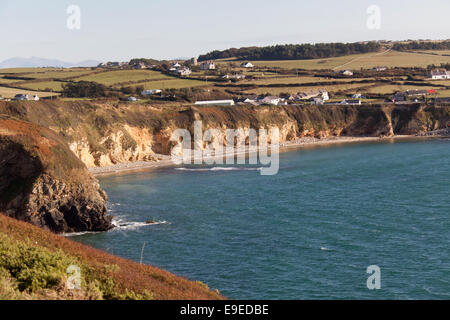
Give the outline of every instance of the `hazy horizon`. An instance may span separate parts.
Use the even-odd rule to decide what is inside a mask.
[[[195,0],[189,2],[178,0],[163,1],[159,0],[152,1],[136,0],[126,2],[98,0],[94,3],[86,0],[56,2],[48,0],[36,1],[24,0],[15,1],[3,0],[0,4],[0,26],[2,30],[14,30],[3,34],[3,42],[6,47],[0,53],[0,61],[18,57],[37,57],[73,62],[88,60],[111,61],[126,61],[139,57],[163,59],[187,58],[213,51],[234,47],[333,42],[356,42],[361,41],[422,39],[443,40],[449,38],[450,22],[446,17],[450,9],[450,2],[441,0],[429,0],[425,6],[420,0],[400,0],[396,1],[378,0],[365,1],[347,0],[344,4],[329,0],[319,0],[314,3],[288,0],[275,3],[267,0],[229,1],[225,3],[218,3]],[[81,11],[81,28],[72,30],[67,29],[68,5],[77,5]],[[366,26],[370,15],[366,9],[375,4],[380,10],[380,29],[371,29]]]

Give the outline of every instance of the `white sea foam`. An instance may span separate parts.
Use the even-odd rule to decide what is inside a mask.
[[[101,232],[97,232],[87,231],[86,232],[82,232],[66,233],[62,234],[63,237],[70,237],[86,235],[91,234],[97,234]]]
[[[168,224],[168,222],[166,221],[144,222],[128,222],[121,219],[117,219],[112,221],[114,228],[109,231],[120,230],[134,230],[138,228],[159,225]],[[85,232],[80,232],[68,233],[62,234],[62,236],[67,237],[84,236],[82,235],[97,234],[102,232],[97,232],[87,231]]]
[[[144,222],[130,222],[119,219],[117,219],[112,222],[115,227],[113,230],[134,230],[138,228],[152,226],[166,224],[169,222],[165,221]]]
[[[259,171],[262,169],[260,168],[249,168],[231,167],[215,167],[211,168],[197,168],[199,169],[191,168],[176,168],[175,170],[181,171],[200,172],[219,171]]]

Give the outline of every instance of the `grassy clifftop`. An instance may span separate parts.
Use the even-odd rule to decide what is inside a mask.
[[[222,299],[221,295],[208,289],[205,285],[197,282],[192,282],[154,267],[138,264],[131,261],[113,256],[106,253],[55,235],[28,224],[7,217],[0,214],[0,300],[9,299],[161,299],[192,299],[197,300]],[[80,266],[81,271],[81,290],[69,290],[65,284],[69,276],[66,271],[70,265]]]

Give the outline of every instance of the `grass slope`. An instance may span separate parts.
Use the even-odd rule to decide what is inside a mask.
[[[9,299],[108,299],[116,300],[131,299],[148,299],[175,300],[192,299],[196,300],[223,299],[218,293],[212,291],[205,285],[199,282],[193,282],[148,265],[140,265],[134,262],[113,256],[102,251],[80,244],[30,225],[7,217],[0,214],[0,300]],[[81,268],[82,284],[81,290],[68,290],[65,284],[68,276],[66,272],[69,265],[76,265]]]

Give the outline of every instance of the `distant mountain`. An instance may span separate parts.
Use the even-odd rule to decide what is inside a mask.
[[[15,58],[8,59],[0,63],[0,68],[19,68],[42,67],[61,67],[65,68],[76,67],[91,67],[96,66],[101,62],[93,60],[88,60],[76,63],[65,62],[59,60],[40,58],[36,57],[26,58],[15,57]]]

